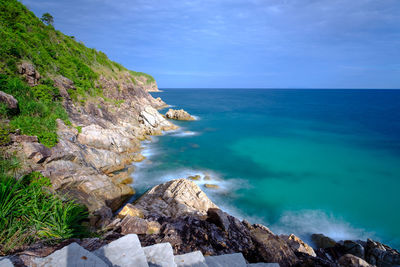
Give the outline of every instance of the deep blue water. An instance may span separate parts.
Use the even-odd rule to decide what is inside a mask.
[[[154,138],[153,142],[145,144],[147,160],[137,165],[137,170],[134,174],[135,186],[140,193],[163,181],[197,174],[210,176],[213,180],[197,182],[217,205],[239,217],[265,224],[277,233],[294,233],[307,240],[310,234],[322,232],[336,239],[352,239],[372,237],[400,249],[400,90],[333,90],[189,89],[166,89],[161,93],[153,93],[175,108],[183,108],[200,119],[190,122],[175,122],[181,127],[180,131]],[[203,183],[217,184],[221,189],[206,189]]]

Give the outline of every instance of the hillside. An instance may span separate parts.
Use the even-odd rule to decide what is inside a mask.
[[[0,213],[0,255],[12,252],[24,245],[41,240],[59,241],[68,238],[87,235],[86,228],[94,230],[108,223],[117,209],[134,194],[131,162],[142,159],[140,141],[175,127],[156,111],[166,105],[161,99],[155,99],[147,92],[158,89],[154,78],[147,74],[129,70],[107,58],[104,53],[87,47],[82,43],[54,29],[51,23],[45,24],[17,0],[5,0],[0,2]]]

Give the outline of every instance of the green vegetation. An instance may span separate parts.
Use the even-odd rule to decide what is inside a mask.
[[[67,113],[58,99],[58,90],[52,86],[46,85],[39,85],[31,88],[18,78],[9,78],[5,75],[0,75],[0,90],[12,95],[18,100],[20,112],[16,115],[13,115],[6,109],[2,111],[1,116],[10,119],[9,127],[11,130],[20,129],[22,134],[37,136],[41,143],[48,147],[54,146],[57,142],[57,126],[56,119],[61,118],[66,124],[70,124]],[[6,144],[9,130],[6,130],[7,126],[3,125],[0,134],[0,144]]]
[[[129,70],[129,72],[132,76],[137,77],[143,76],[144,77],[147,79],[146,83],[149,84],[153,82],[155,82],[155,80],[151,75],[141,72],[137,72]]]
[[[47,25],[53,25],[54,21],[54,19],[52,15],[48,13],[44,13],[42,16],[41,21]]]
[[[83,225],[87,217],[87,212],[85,208],[71,200],[61,198],[61,196],[50,193],[49,188],[51,186],[50,181],[39,173],[34,172],[17,180],[10,176],[19,166],[18,160],[14,157],[6,158],[4,155],[0,157],[0,255],[9,253],[25,245],[29,245],[36,241],[41,240],[52,242],[56,242],[67,238],[87,236],[88,232],[86,227]]]

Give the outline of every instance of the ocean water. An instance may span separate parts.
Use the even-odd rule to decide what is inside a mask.
[[[212,200],[223,209],[241,218],[245,218],[251,222],[264,224],[276,233],[293,233],[308,241],[311,233],[323,233],[335,239],[364,239],[370,237],[400,249],[400,90],[329,90],[213,89],[167,89],[160,93],[152,93],[156,97],[160,97],[174,108],[183,108],[198,118],[194,122],[174,122],[181,127],[178,131],[170,132],[143,144],[146,160],[136,165],[133,184],[139,195],[158,183],[197,174],[211,177],[210,181],[201,180],[197,182]],[[205,183],[220,185],[218,190],[203,187]]]

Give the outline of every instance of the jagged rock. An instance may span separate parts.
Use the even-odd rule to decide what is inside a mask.
[[[174,256],[174,262],[176,263],[177,267],[208,267],[205,261],[205,259],[203,255],[200,251],[195,251],[193,252],[181,255],[178,255]]]
[[[117,217],[119,218],[123,218],[127,216],[135,217],[144,218],[143,212],[132,205],[132,204],[129,203],[125,205],[122,210],[118,213]]]
[[[364,247],[360,244],[354,241],[350,240],[347,240],[343,242],[343,248],[346,254],[351,254],[355,256],[363,259],[365,256],[365,251]]]
[[[63,76],[59,76],[54,79],[54,86],[58,88],[61,96],[69,100],[71,99],[69,95],[68,90],[76,90],[73,81]]]
[[[280,264],[280,266],[291,266],[297,263],[298,259],[289,246],[286,242],[277,236],[272,233],[267,227],[261,225],[255,224],[250,231],[251,232],[251,236],[255,243],[259,253],[266,262],[275,262]]]
[[[365,250],[365,258],[367,262],[373,265],[375,265],[379,267],[384,267],[389,266],[400,265],[400,254],[398,251],[378,242],[368,239],[367,242]]]
[[[210,208],[209,210],[208,208],[207,217],[208,215],[207,221],[213,223],[218,226],[225,231],[228,231],[230,226],[229,215],[221,210],[216,208]]]
[[[233,254],[228,254],[217,256],[213,256],[205,257],[206,263],[208,267],[223,267],[227,266],[232,267],[241,267],[246,266],[246,262],[242,254],[240,253],[235,253]]]
[[[346,254],[340,258],[338,262],[341,267],[372,267],[372,265],[371,265],[364,260],[360,258],[350,254]]]
[[[299,238],[293,234],[292,234],[288,236],[286,235],[280,235],[281,238],[287,242],[291,249],[295,252],[300,252],[308,254],[311,256],[316,257],[316,253],[314,252],[313,248],[304,242]]]
[[[41,163],[45,161],[49,156],[50,158],[51,153],[50,149],[46,147],[42,144],[38,143],[27,142],[23,142],[22,144],[23,146],[23,150],[25,154],[28,159],[32,159],[35,163]]]
[[[322,234],[312,234],[311,238],[314,243],[317,247],[317,248],[321,248],[323,249],[335,247],[336,243],[336,241]]]
[[[18,66],[18,68],[19,74],[20,74],[26,79],[27,83],[31,86],[35,86],[37,85],[40,78],[41,77],[39,73],[32,64],[27,62],[24,62]]]
[[[145,107],[141,113],[141,117],[143,122],[145,126],[153,128],[160,131],[165,131],[177,129],[178,127],[174,125],[168,121],[154,108],[150,106],[145,106]]]
[[[86,250],[76,243],[73,243],[63,248],[44,258],[38,258],[35,260],[36,266],[51,267],[51,266],[64,267],[75,266],[90,267],[95,266],[102,267],[106,267],[108,266],[105,262],[95,255]]]
[[[156,267],[176,267],[174,260],[173,250],[172,249],[171,244],[167,243],[160,243],[162,244],[157,244],[143,248],[147,261],[149,264],[149,266]]]
[[[127,235],[102,247],[94,252],[95,254],[110,266],[133,267],[146,267],[148,266],[146,258],[137,235],[131,234],[133,235]]]
[[[6,104],[7,108],[15,112],[16,111],[18,110],[18,102],[13,96],[6,93],[2,91],[0,91],[0,103],[2,103]]]
[[[192,214],[200,216],[206,215],[209,208],[217,208],[217,207],[195,183],[186,179],[177,179],[155,186],[141,197],[134,203],[134,206],[142,211],[145,215],[152,214],[156,214],[160,216],[172,217],[174,218],[186,215]]]
[[[196,119],[189,114],[189,113],[182,109],[180,110],[169,109],[167,113],[165,115],[168,119],[181,120],[189,121],[194,120]]]

